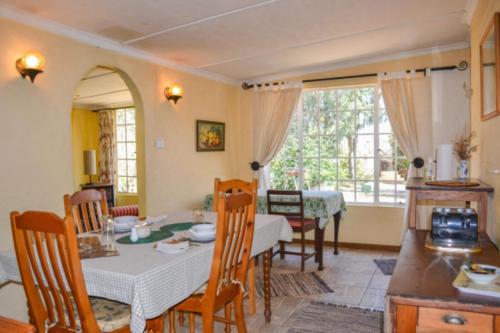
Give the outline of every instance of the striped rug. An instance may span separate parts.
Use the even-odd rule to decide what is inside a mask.
[[[271,297],[296,296],[301,296],[328,293],[332,293],[334,292],[316,273],[312,272],[303,273],[299,272],[295,273],[277,274],[271,273],[270,281],[271,287]],[[256,292],[259,297],[263,297],[263,281],[262,276],[258,276],[256,280]]]
[[[383,312],[379,311],[374,311],[328,303],[313,301],[307,305],[296,310],[290,317],[284,325],[290,327],[286,333],[379,333],[383,332]]]

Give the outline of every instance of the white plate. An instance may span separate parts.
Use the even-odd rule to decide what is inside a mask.
[[[138,218],[137,216],[118,216],[120,217],[115,217],[114,220],[116,225],[123,224],[130,224],[130,223],[134,224],[137,222]]]
[[[205,235],[193,234],[195,233],[190,232],[190,236],[191,240],[195,241],[206,242],[210,241],[215,240],[215,234]]]

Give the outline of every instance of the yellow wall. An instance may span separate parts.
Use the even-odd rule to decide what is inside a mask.
[[[167,68],[84,44],[59,36],[5,20],[0,18],[0,37],[3,47],[0,57],[0,95],[2,118],[0,125],[0,139],[4,164],[0,163],[1,186],[0,197],[0,250],[12,249],[9,213],[13,210],[23,211],[28,209],[47,210],[63,215],[63,194],[74,191],[71,117],[72,97],[81,78],[91,69],[100,64],[121,70],[127,75],[125,79],[134,97],[139,96],[140,102],[135,108],[142,110],[137,115],[138,128],[143,127],[143,139],[144,155],[140,166],[144,171],[143,188],[147,192],[140,207],[145,208],[141,213],[153,215],[169,213],[174,210],[195,208],[199,206],[205,194],[212,191],[214,177],[229,178],[235,176],[231,165],[236,130],[233,125],[233,114],[237,108],[236,99],[238,87],[225,84]],[[225,152],[199,153],[195,152],[195,119],[204,119],[226,122],[227,147]],[[45,56],[47,63],[45,72],[38,77],[34,84],[21,78],[15,68],[15,61],[25,52],[32,49],[40,50]],[[0,289],[0,314],[26,320],[26,302],[21,289],[13,285]],[[167,101],[162,94],[164,87],[175,82],[185,87],[185,96],[175,105]],[[165,138],[166,148],[162,150],[155,149],[154,142],[157,137]]]
[[[97,159],[95,163],[98,163],[99,153],[99,142],[98,127],[97,114],[88,109],[73,109],[71,113],[72,144],[73,162],[73,191],[76,191],[80,189],[80,184],[84,184],[89,182],[89,176],[84,174],[83,150],[95,150]],[[97,175],[91,177],[95,183],[99,179]]]
[[[490,198],[489,227],[488,229],[491,236],[496,233],[496,238],[497,244],[500,244],[500,201],[498,197],[500,190],[500,175],[492,172],[491,170],[500,169],[500,148],[498,136],[498,132],[500,128],[500,116],[486,121],[481,121],[481,95],[480,72],[479,44],[488,24],[495,13],[500,11],[500,0],[480,0],[473,17],[471,25],[471,86],[473,90],[473,94],[471,100],[471,128],[478,135],[479,153],[473,156],[471,169],[474,176],[478,177],[495,188],[495,195],[497,199]],[[500,91],[500,89],[497,85],[497,97]]]
[[[404,207],[385,207],[350,204],[348,208],[348,214],[341,224],[339,242],[391,245],[399,245]],[[286,79],[291,80],[301,80],[308,79],[394,71],[427,67],[433,67],[457,65],[462,60],[470,61],[470,49],[463,49],[454,51],[405,58],[369,64],[319,73],[310,74]],[[251,127],[251,92],[240,90],[239,98],[240,108],[237,120],[241,127],[241,135],[239,141],[240,148],[238,152],[239,177],[247,178],[252,176],[247,162],[252,160]],[[368,78],[327,81],[306,84],[305,88],[327,87],[376,83],[377,77]],[[325,232],[325,240],[333,241],[333,223],[329,223]],[[313,235],[309,233],[308,237],[312,239]]]

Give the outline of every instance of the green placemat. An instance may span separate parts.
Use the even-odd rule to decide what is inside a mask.
[[[132,242],[130,239],[130,235],[128,235],[124,237],[118,239],[117,242],[121,244],[143,244],[150,243],[162,240],[167,238],[173,236],[172,232],[168,230],[162,230],[160,231],[152,231],[151,235],[149,237],[140,239],[136,242]]]
[[[202,223],[190,222],[182,222],[180,223],[176,223],[165,225],[160,228],[160,230],[173,231],[171,232],[185,231],[191,229],[191,227],[192,227],[197,224],[210,224],[206,222]]]

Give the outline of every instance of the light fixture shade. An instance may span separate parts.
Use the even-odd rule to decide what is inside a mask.
[[[168,101],[169,100],[173,100],[175,104],[176,104],[179,99],[183,97],[184,91],[184,89],[178,85],[173,85],[170,87],[166,87],[164,91],[164,94]]]
[[[83,152],[84,168],[84,174],[89,175],[94,175],[97,173],[96,166],[96,151],[94,150],[86,150]]]
[[[35,78],[38,74],[42,73],[45,68],[45,59],[43,55],[39,52],[35,51],[31,51],[26,53],[20,58],[16,62],[16,68],[24,79],[27,75],[30,79],[33,83]]]

